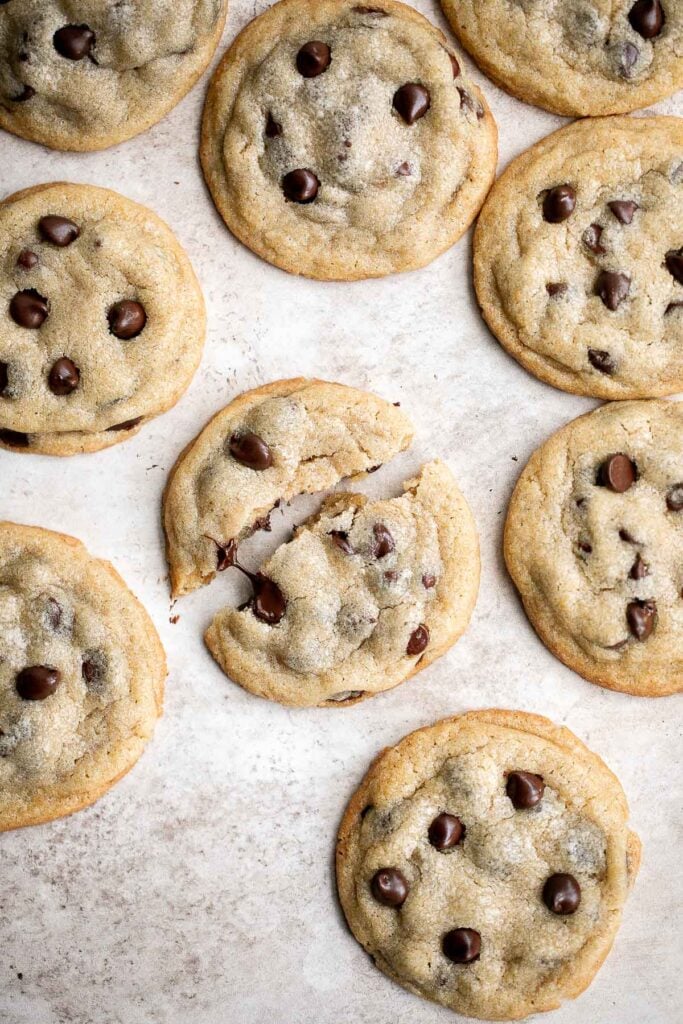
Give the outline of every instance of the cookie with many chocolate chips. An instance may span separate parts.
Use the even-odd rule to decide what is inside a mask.
[[[510,503],[505,532],[505,557],[528,616],[542,640],[557,657],[588,680],[608,688],[644,696],[660,696],[683,690],[683,405],[661,401],[613,403],[567,424],[535,452],[521,475]]]
[[[157,717],[161,714],[165,668],[165,654],[150,618],[109,563],[91,557],[79,541],[44,529],[0,522],[0,831],[35,824],[69,814],[91,804],[135,764],[152,734]]]
[[[626,898],[639,866],[641,842],[628,828],[628,806],[618,778],[570,732],[535,714],[492,710],[469,712],[415,732],[378,756],[348,805],[338,834],[337,879],[341,903],[351,930],[381,970],[410,991],[467,1016],[491,1020],[509,1020],[552,1009],[581,993],[591,982],[614,942]],[[520,802],[509,795],[518,775],[536,778],[533,800]],[[444,836],[443,818],[459,822],[446,844],[434,840]]]
[[[493,188],[479,219],[474,239],[474,278],[478,299],[488,325],[501,343],[522,365],[544,381],[567,391],[609,399],[651,397],[683,391],[683,119],[671,117],[620,118],[579,121],[554,133],[514,160]]]
[[[143,423],[173,406],[187,388],[201,357],[205,332],[204,300],[189,260],[167,225],[148,209],[113,192],[92,186],[57,183],[35,187],[12,195],[0,205],[0,444],[13,451],[66,455],[106,448],[134,435]]]
[[[217,207],[232,232],[261,257],[290,272],[315,278],[348,280],[380,276],[425,265],[458,240],[474,218],[492,182],[496,163],[496,127],[487,105],[443,35],[414,10],[394,0],[378,0],[367,6],[349,0],[281,0],[249,24],[229,49],[211,82],[203,119],[201,156],[204,172]]]
[[[254,597],[245,608],[219,611],[206,633],[207,646],[228,676],[253,693],[289,705],[347,705],[398,685],[442,655],[465,631],[476,601],[479,579],[478,537],[471,513],[446,465],[437,461],[426,464],[415,479],[407,481],[399,498],[372,501],[359,494],[334,494],[325,500],[318,514],[298,527],[292,540],[278,548],[254,578]]]
[[[183,97],[207,67],[222,34],[228,0],[118,0],[114,4],[93,0],[66,3],[47,0],[2,0],[0,7],[0,126],[18,135],[56,149],[85,151],[101,149],[135,136],[162,119]]]
[[[441,5],[457,37],[487,75],[513,95],[551,111],[577,117],[629,112],[653,104],[683,87],[683,8],[679,0],[441,0]]]

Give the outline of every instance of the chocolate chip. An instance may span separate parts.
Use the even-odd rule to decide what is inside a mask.
[[[639,552],[629,574],[630,578],[634,580],[641,580],[649,575],[649,567],[640,554]]]
[[[467,928],[459,928],[448,932],[442,938],[442,950],[445,956],[452,962],[462,964],[471,963],[479,959],[481,950],[481,934],[475,930]]]
[[[78,61],[90,55],[96,40],[95,33],[86,25],[69,25],[61,28],[54,33],[53,40],[54,47],[60,55],[70,60]]]
[[[645,39],[655,38],[660,34],[665,21],[664,14],[660,0],[636,0],[628,15],[629,22],[635,31]]]
[[[458,77],[460,73],[460,66],[458,61],[454,54],[448,51],[448,54],[452,68],[453,74],[454,79]]]
[[[616,363],[610,354],[607,351],[588,348],[588,358],[593,367],[605,374],[610,375],[616,371]]]
[[[593,223],[583,232],[582,239],[585,245],[594,253],[598,255],[604,254],[606,250],[602,245],[600,241],[602,235],[603,229],[600,225]]]
[[[425,589],[431,589],[435,586],[436,582],[436,576],[432,574],[427,574],[427,573],[422,576],[422,582]]]
[[[48,317],[48,301],[33,288],[16,293],[10,302],[9,311],[14,322],[20,326],[29,329],[39,329]]]
[[[427,113],[430,107],[430,93],[424,86],[418,83],[405,83],[395,93],[393,99],[393,107],[405,122],[409,125],[413,124]]]
[[[632,69],[636,64],[640,56],[640,50],[631,42],[624,42],[620,49],[619,58],[619,70],[623,78],[630,78],[632,74]]]
[[[282,125],[274,119],[271,113],[269,113],[266,124],[265,133],[268,138],[275,138],[282,135]]]
[[[568,285],[563,282],[559,282],[555,283],[550,283],[546,284],[546,290],[549,296],[553,298],[564,295],[568,290]]]
[[[451,849],[460,843],[464,837],[465,829],[459,818],[447,813],[441,813],[431,823],[428,830],[428,837],[431,845],[440,851]]]
[[[607,204],[609,208],[619,222],[625,225],[630,225],[633,219],[634,214],[639,208],[638,204],[633,201],[625,200],[615,200]]]
[[[225,545],[217,544],[217,571],[220,572],[224,571],[228,568],[234,566],[236,563],[237,550],[238,546],[236,541],[232,539]]]
[[[35,89],[29,85],[24,85],[20,93],[12,97],[12,102],[19,103],[26,102],[34,97],[36,93]]]
[[[26,270],[33,269],[39,262],[39,258],[37,254],[30,250],[24,248],[19,254],[17,258],[16,265]]]
[[[428,628],[425,624],[420,624],[411,634],[407,645],[406,652],[407,656],[415,656],[420,654],[428,647],[430,636]]]
[[[86,652],[82,662],[81,671],[82,679],[89,688],[96,690],[100,687],[105,677],[107,665],[107,661],[106,657],[102,651],[94,650]]]
[[[384,580],[390,584],[396,582],[398,579],[398,572],[394,570],[389,570],[384,572]]]
[[[574,211],[576,204],[576,195],[574,190],[568,183],[551,188],[546,194],[543,201],[543,218],[550,223],[559,223],[568,219]]]
[[[143,417],[139,416],[115,425],[113,425],[107,428],[108,431],[123,431],[130,430],[137,426],[142,421]]]
[[[617,453],[610,456],[602,463],[598,472],[597,482],[599,486],[606,487],[616,493],[625,493],[634,484],[637,478],[637,470],[635,465],[624,453]]]
[[[683,284],[683,249],[676,250],[668,251],[665,257],[665,265],[670,274],[674,277],[677,282]]]
[[[264,471],[272,466],[272,453],[267,444],[256,434],[250,431],[239,434],[233,434],[229,442],[229,450],[234,459],[246,467],[255,471]]]
[[[133,300],[120,300],[109,309],[107,316],[110,331],[116,337],[122,340],[129,340],[138,336],[146,325],[147,319],[146,312],[141,303]]]
[[[286,600],[282,592],[275,582],[259,573],[252,576],[252,582],[254,589],[254,598],[252,604],[253,614],[260,620],[270,625],[278,624],[285,614],[287,605]]]
[[[620,529],[619,534],[620,539],[626,543],[634,544],[638,543],[635,538],[628,530],[624,529]]]
[[[506,786],[506,792],[513,805],[517,809],[528,809],[537,805],[543,797],[545,785],[542,777],[536,774],[524,771],[515,771],[508,774]]]
[[[281,182],[285,196],[291,201],[301,204],[306,204],[314,201],[319,193],[320,182],[316,175],[308,169],[295,169],[286,174]]]
[[[314,78],[326,71],[331,62],[331,53],[330,48],[326,43],[319,41],[309,41],[301,47],[296,58],[297,69],[304,78]]]
[[[484,114],[483,106],[474,100],[471,94],[461,87],[457,87],[461,103],[461,109],[464,109],[476,114],[477,118],[479,119],[483,118]]]
[[[53,215],[47,215],[40,219],[38,225],[39,232],[44,240],[60,248],[66,247],[73,243],[80,235],[80,229],[74,222],[64,217]]]
[[[575,913],[579,906],[581,898],[581,890],[578,882],[571,874],[559,873],[550,876],[546,881],[543,888],[543,901],[551,912],[558,915],[569,915]]]
[[[23,700],[40,701],[45,699],[54,693],[60,682],[61,676],[59,670],[46,666],[32,666],[24,669],[17,675],[15,683],[17,692]]]
[[[0,443],[4,444],[12,448],[29,448],[29,436],[28,434],[7,429],[0,429]]]
[[[331,531],[329,535],[334,543],[344,554],[349,555],[354,554],[354,550],[348,539],[348,533],[341,531]]]
[[[666,501],[669,511],[676,512],[683,511],[683,483],[678,483],[668,490]]]
[[[383,905],[398,908],[402,906],[408,896],[409,890],[408,882],[400,870],[390,867],[385,867],[377,871],[371,881],[371,892],[376,901]]]
[[[599,296],[606,307],[611,311],[615,311],[621,303],[629,294],[631,281],[627,275],[619,272],[601,271],[597,279],[595,287],[595,294]]]
[[[579,541],[578,546],[581,551],[587,554],[592,553],[593,549],[591,544],[586,541]]]
[[[45,603],[45,616],[50,628],[54,631],[58,631],[62,621],[62,617],[63,613],[61,605],[53,597],[48,597]]]
[[[672,313],[679,309],[683,309],[683,301],[679,301],[677,302],[672,302],[668,304],[665,310],[665,315]]]
[[[80,371],[70,358],[63,357],[55,362],[50,371],[48,379],[50,389],[56,396],[65,396],[72,393],[78,387],[80,379]]]
[[[654,628],[656,616],[656,602],[652,600],[643,601],[637,600],[627,604],[626,615],[627,621],[631,634],[639,641],[644,641],[648,639],[652,633]]]
[[[395,542],[389,530],[384,524],[376,523],[373,527],[374,544],[372,551],[375,558],[380,559],[395,550]]]
[[[412,175],[411,165],[407,162],[403,162],[396,170],[396,175],[406,177]]]
[[[9,368],[8,364],[4,362],[0,362],[0,395],[3,395],[7,387],[9,377],[8,372]]]

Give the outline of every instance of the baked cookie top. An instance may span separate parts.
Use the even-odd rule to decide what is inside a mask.
[[[627,112],[653,104],[683,87],[683,8],[678,0],[440,0],[456,36],[490,78],[517,97],[553,112],[576,117]]]
[[[299,378],[271,383],[238,396],[212,420],[179,457],[165,490],[163,514],[173,597],[185,594],[212,580],[218,570],[225,567],[225,552],[231,541],[240,542],[258,529],[268,528],[268,516],[275,506],[300,494],[318,492],[333,487],[343,478],[367,473],[409,446],[413,433],[409,419],[401,409],[369,393],[338,384]]]
[[[568,391],[610,399],[660,396],[683,390],[683,119],[671,117],[621,118],[578,121],[549,136],[513,161],[494,187],[478,221],[474,245],[475,286],[484,317],[505,348],[538,378]]]
[[[168,227],[152,211],[113,192],[92,186],[59,183],[37,186],[9,197],[0,207],[0,442],[17,449],[68,454],[73,450],[92,450],[121,440],[146,420],[172,407],[189,384],[202,353],[205,330],[204,300],[189,260]]]
[[[510,504],[505,533],[505,555],[509,571],[523,599],[525,609],[540,637],[556,656],[587,679],[605,687],[645,696],[659,696],[683,690],[683,405],[658,401],[609,404],[566,425],[535,452],[521,475]]]
[[[56,149],[85,151],[104,148],[140,133],[163,118],[189,90],[210,61],[222,33],[228,0],[119,0],[115,3],[103,3],[99,0],[81,0],[77,3],[45,0],[2,0],[0,7],[0,125],[11,132]]]
[[[480,92],[469,79],[445,37],[416,11],[394,0],[375,0],[368,5],[346,0],[281,0],[249,24],[226,53],[211,83],[204,114],[201,153],[204,172],[216,205],[231,231],[261,257],[290,272],[321,279],[355,280],[423,266],[453,244],[466,230],[481,205],[495,174],[497,134],[494,121]]]
[[[48,530],[0,522],[0,830],[35,824],[68,814],[93,802],[135,763],[151,735],[161,708],[165,670],[164,652],[150,618],[109,563],[92,558],[78,540]]]
[[[332,494],[317,515],[296,529],[293,540],[279,548],[257,574],[251,574],[255,596],[242,609],[225,609],[216,616],[206,634],[207,645],[228,676],[251,692],[290,705],[349,704],[396,686],[443,654],[465,632],[475,604],[479,580],[478,538],[472,515],[448,468],[438,461],[427,464],[416,478],[405,483],[402,496],[386,500],[369,500],[358,494]],[[227,552],[228,565],[236,563],[236,549]]]
[[[640,843],[627,826],[628,808],[619,780],[568,730],[528,713],[494,710],[467,713],[413,733],[379,755],[350,802],[340,827],[337,855],[337,878],[341,904],[352,932],[381,970],[411,991],[468,1016],[503,1021],[554,1008],[586,989],[612,946],[630,884],[638,869]]]

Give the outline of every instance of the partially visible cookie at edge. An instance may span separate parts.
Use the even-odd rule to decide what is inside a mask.
[[[245,607],[220,611],[204,635],[210,651],[229,677],[254,694],[292,706],[345,706],[397,686],[444,654],[465,631],[475,605],[479,582],[479,545],[474,519],[447,466],[436,460],[424,466],[416,477],[406,482],[399,497],[372,501],[359,494],[334,493],[324,501],[319,513],[296,528],[293,540],[280,546],[252,578],[253,596]],[[228,553],[229,564],[236,564],[236,549]]]
[[[569,731],[539,716],[521,712],[492,710],[470,712],[416,731],[378,755],[348,805],[339,830],[336,864],[340,902],[351,930],[381,971],[410,991],[467,1016],[490,1020],[512,1020],[559,1007],[564,1000],[576,997],[590,984],[612,946],[640,859],[640,840],[628,827],[628,805],[618,778]]]
[[[188,258],[168,226],[154,212],[112,191],[89,185],[52,183],[17,192],[0,204],[0,330],[0,446],[20,452],[66,455],[109,447],[135,434],[143,423],[173,406],[188,386],[201,358],[205,334],[205,311],[202,293]]]
[[[93,0],[67,5],[50,0],[4,0],[0,8],[0,126],[17,135],[55,149],[85,151],[101,149],[129,139],[161,120],[187,93],[207,67],[221,37],[227,11],[227,0],[140,0],[106,3]],[[72,17],[63,7],[72,7]]]
[[[593,683],[640,696],[662,696],[683,690],[683,404],[661,401],[611,403],[564,426],[533,454],[521,475],[510,502],[505,531],[505,559],[531,622],[546,646],[567,665]]]
[[[423,266],[457,241],[476,215],[495,175],[497,136],[495,124],[483,97],[443,34],[413,9],[394,0],[378,0],[367,6],[347,0],[280,0],[246,27],[226,53],[210,85],[203,119],[201,153],[204,174],[219,211],[233,234],[261,257],[290,272],[321,279],[351,280],[379,276]]]
[[[495,185],[481,213],[474,238],[474,279],[478,300],[487,323],[508,352],[541,380],[568,391],[608,399],[643,398],[672,394],[683,389],[683,119],[672,117],[631,118],[615,117],[577,122],[557,131],[514,160]]]
[[[577,117],[624,113],[648,106],[671,95],[683,86],[683,9],[677,0],[564,0],[560,2],[522,0],[441,0],[441,5],[457,37],[488,77],[518,98],[559,114]]]
[[[35,824],[71,813],[91,804],[134,765],[150,738],[161,710],[166,669],[163,649],[149,616],[109,563],[92,557],[78,540],[52,531],[5,522],[0,524],[0,820],[0,831]]]

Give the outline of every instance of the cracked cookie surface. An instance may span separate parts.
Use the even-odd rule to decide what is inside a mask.
[[[671,401],[612,403],[566,425],[537,450],[522,473],[510,503],[505,532],[505,555],[508,568],[523,600],[528,617],[544,643],[563,662],[589,680],[609,688],[645,696],[663,696],[683,689],[683,406]]]
[[[481,93],[465,74],[447,39],[417,12],[393,0],[378,0],[367,6],[347,0],[282,0],[248,25],[229,49],[211,83],[204,112],[201,154],[204,172],[216,205],[231,231],[261,257],[288,271],[322,279],[355,280],[423,266],[455,242],[468,227],[482,203],[496,170],[496,126]]]
[[[555,1007],[581,993],[590,983],[613,944],[628,891],[638,869],[641,843],[627,825],[628,807],[619,780],[570,731],[540,717],[522,712],[473,711],[414,732],[378,756],[349,804],[340,827],[337,851],[337,880],[341,903],[351,930],[382,971],[409,990],[466,1015],[486,1019],[516,1019]]]
[[[205,314],[202,294],[188,258],[165,223],[150,210],[111,191],[92,186],[56,183],[34,187],[9,197],[0,206],[0,404],[0,445],[18,451],[65,455],[108,447],[134,434],[144,422],[173,406],[188,386],[201,357],[205,332]]]
[[[78,540],[38,528],[0,523],[0,830],[35,824],[68,814],[92,803],[133,766],[150,738],[161,709],[165,671],[164,651],[149,616],[109,563],[91,557]]]
[[[683,8],[677,0],[441,0],[441,5],[458,39],[488,76],[518,98],[559,114],[577,117],[629,112],[657,102],[683,88]]]
[[[226,16],[227,0],[118,0],[112,4],[94,0],[4,0],[0,8],[0,126],[16,134],[56,149],[88,151],[104,148],[137,135],[163,118],[186,94],[209,63],[220,38]]]
[[[398,685],[442,655],[465,631],[476,601],[479,579],[478,539],[472,515],[447,466],[437,461],[426,464],[416,478],[405,483],[401,497],[372,501],[359,494],[335,493],[325,500],[318,514],[297,528],[292,541],[279,547],[254,578],[254,598],[243,609],[226,609],[217,614],[205,636],[210,651],[229,677],[251,692],[288,705],[347,705]]]
[[[367,473],[409,446],[414,432],[407,416],[399,408],[365,391],[323,381],[299,378],[271,383],[240,395],[216,415],[180,456],[172,471],[164,497],[163,515],[173,597],[183,595],[212,580],[219,568],[223,551],[231,541],[239,542],[267,525],[267,517],[277,504],[304,493],[313,493],[333,487],[343,478]]]
[[[482,211],[474,237],[474,284],[485,320],[502,344],[524,367],[544,381],[569,391],[608,399],[653,397],[683,390],[683,119],[671,117],[635,118],[620,117],[577,122],[549,136],[513,161],[495,186]]]

